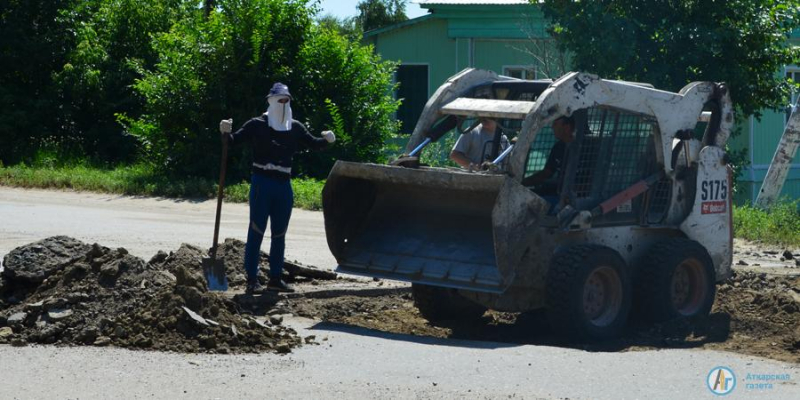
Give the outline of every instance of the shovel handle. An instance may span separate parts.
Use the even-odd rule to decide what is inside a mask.
[[[221,162],[219,183],[217,199],[216,215],[214,228],[213,245],[211,251],[212,260],[216,258],[216,252],[218,244],[219,229],[220,225],[221,211],[222,204],[227,162],[228,142],[227,138],[222,141],[222,153]]]

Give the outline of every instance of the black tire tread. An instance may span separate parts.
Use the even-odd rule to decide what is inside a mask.
[[[556,254],[551,261],[547,276],[547,287],[546,305],[549,322],[555,331],[574,338],[603,338],[615,336],[622,327],[604,332],[591,332],[587,330],[582,317],[577,311],[575,303],[578,299],[573,298],[575,282],[582,266],[592,255],[609,251],[613,252],[623,263],[621,273],[625,273],[625,262],[610,248],[594,244],[578,244]],[[627,318],[627,314],[630,301],[630,295],[629,290],[624,290],[627,297],[623,302],[629,302],[623,308],[623,318]],[[625,277],[621,277],[624,287],[626,284]]]
[[[700,261],[712,270],[709,278],[711,289],[710,293],[711,301],[695,316],[704,316],[709,314],[712,305],[716,287],[712,261],[705,248],[697,242],[686,238],[671,238],[671,239],[655,244],[647,255],[647,262],[640,265],[637,274],[634,292],[637,314],[644,319],[658,322],[673,319],[679,317],[672,309],[669,297],[668,286],[672,278],[673,268],[680,255],[694,253],[702,258]]]

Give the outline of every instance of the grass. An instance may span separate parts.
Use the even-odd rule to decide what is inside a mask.
[[[750,205],[738,206],[734,208],[734,235],[740,238],[772,244],[796,247],[800,246],[800,212],[798,208],[800,200],[791,201],[783,200],[773,205],[769,211],[765,211]]]
[[[215,198],[218,188],[217,182],[202,178],[188,178],[180,180],[174,180],[155,173],[149,166],[137,165],[103,169],[81,165],[52,167],[33,167],[24,165],[0,166],[0,185],[28,188],[55,189],[67,189],[138,196],[149,196],[179,198]],[[294,179],[292,183],[295,195],[295,207],[311,210],[322,210],[321,193],[324,181],[309,179]],[[249,182],[227,183],[224,193],[226,202],[248,202]]]

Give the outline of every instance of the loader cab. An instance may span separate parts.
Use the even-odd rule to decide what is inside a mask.
[[[555,202],[550,214],[556,214],[569,206],[576,212],[593,211],[603,203],[662,170],[656,152],[655,137],[658,133],[658,124],[652,117],[614,108],[597,106],[575,111],[572,115],[575,125],[575,139],[567,144],[558,173],[545,183],[530,188],[544,198]],[[645,193],[615,205],[613,210],[597,217],[592,222],[592,226],[607,226],[641,224],[657,224],[662,221],[669,206],[671,182],[664,177]],[[545,124],[537,133],[528,150],[524,178],[531,176],[544,168],[551,151],[558,142],[554,134],[551,124]]]

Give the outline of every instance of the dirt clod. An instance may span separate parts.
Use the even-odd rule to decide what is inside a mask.
[[[13,334],[13,330],[9,327],[2,327],[4,328],[0,328],[0,338],[8,338],[12,336]]]
[[[83,256],[89,248],[87,244],[66,236],[57,236],[14,249],[5,256],[3,262],[4,268],[2,275],[5,279],[18,286],[23,283],[30,284],[37,284],[42,282],[48,277],[62,268],[72,260]]]

